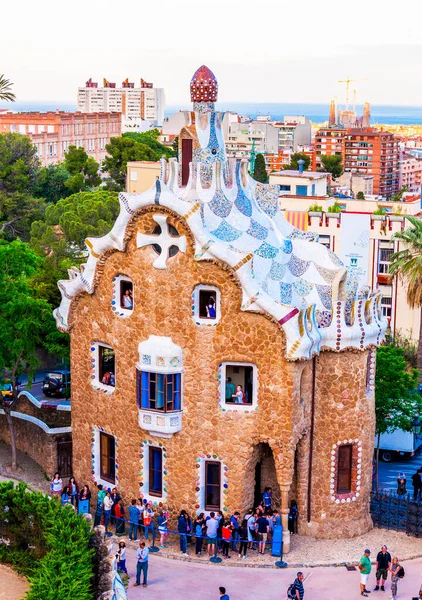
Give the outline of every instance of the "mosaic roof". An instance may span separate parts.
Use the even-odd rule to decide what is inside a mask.
[[[136,210],[145,206],[154,205],[169,208],[185,219],[195,238],[195,260],[216,259],[229,265],[240,281],[243,291],[242,310],[265,312],[275,319],[286,334],[288,359],[308,358],[325,347],[336,350],[354,347],[360,349],[380,343],[384,336],[386,321],[381,318],[379,293],[370,294],[368,290],[358,290],[347,278],[347,271],[338,257],[323,245],[317,243],[317,235],[295,229],[284,217],[278,203],[279,186],[259,184],[248,175],[248,161],[227,160],[222,131],[223,116],[216,112],[208,97],[204,102],[195,100],[194,113],[185,113],[190,135],[194,132],[194,149],[189,181],[185,188],[180,186],[179,163],[175,158],[167,164],[163,159],[160,179],[149,190],[138,195],[120,193],[121,210],[112,231],[101,239],[89,238],[86,243],[90,251],[89,259],[81,272],[71,270],[71,280],[58,282],[64,299],[55,314],[59,328],[68,329],[67,317],[73,296],[82,289],[92,294],[96,264],[101,254],[112,248],[123,250],[123,241],[127,224]],[[215,77],[202,66],[195,74],[193,81],[200,74]]]
[[[190,83],[191,99],[192,102],[215,102],[217,99],[218,83],[212,71],[206,66],[202,64],[194,74]]]

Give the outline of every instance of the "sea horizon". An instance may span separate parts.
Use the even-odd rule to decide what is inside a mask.
[[[286,116],[303,115],[315,123],[320,123],[328,120],[329,105],[318,103],[311,103],[289,102],[284,103],[266,102],[216,102],[216,108],[220,111],[229,111],[255,118],[259,115],[265,115],[269,114],[272,120],[281,120]],[[422,106],[386,105],[371,105],[371,124],[422,125]],[[15,112],[44,112],[60,110],[65,111],[76,111],[76,104],[63,101],[21,101],[14,103],[0,103],[0,109],[9,109]],[[165,107],[165,117],[169,116],[180,110],[190,110],[190,105],[174,104]],[[360,116],[363,111],[363,105],[357,105],[357,112]]]

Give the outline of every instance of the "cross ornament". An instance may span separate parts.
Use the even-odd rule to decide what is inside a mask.
[[[149,234],[137,233],[137,247],[139,248],[150,245],[158,245],[161,249],[161,254],[153,261],[153,266],[158,269],[167,269],[167,260],[169,257],[169,250],[171,246],[175,246],[182,252],[186,251],[186,236],[174,236],[170,234],[169,227],[167,220],[167,216],[163,215],[153,215],[154,220],[162,230],[159,234]]]

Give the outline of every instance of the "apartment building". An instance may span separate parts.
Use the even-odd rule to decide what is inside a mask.
[[[383,316],[387,318],[392,332],[399,331],[417,341],[419,336],[420,310],[410,308],[407,303],[405,287],[399,279],[390,277],[388,272],[392,254],[402,248],[402,244],[391,239],[393,234],[411,225],[404,215],[421,216],[421,196],[407,194],[404,202],[382,202],[363,200],[338,200],[343,210],[341,213],[329,213],[328,209],[334,202],[333,198],[320,198],[317,203],[322,207],[322,213],[309,215],[305,222],[305,229],[319,234],[319,242],[325,245],[338,255],[349,270],[355,269],[355,273],[360,285],[367,285],[382,292],[381,304]],[[281,195],[279,199],[279,205],[289,220],[295,219],[295,224],[303,222],[297,214],[306,214],[315,202],[314,198],[285,196]],[[387,215],[374,215],[373,212],[381,205],[387,211]]]
[[[422,185],[422,156],[418,158],[418,157],[405,151],[401,151],[400,154],[399,181],[399,188],[406,186],[407,190],[411,192],[418,192]]]
[[[298,150],[298,146],[303,145],[310,145],[312,132],[312,124],[310,120],[304,116],[285,116],[283,121],[274,122],[274,126],[279,130],[279,150],[295,152]]]
[[[315,160],[316,168],[322,168],[321,156],[324,155],[330,156],[335,155],[343,155],[343,143],[347,130],[341,125],[330,126],[321,128],[316,132],[314,141],[315,155]]]
[[[234,122],[230,123],[228,134],[226,138],[226,150],[229,157],[244,157],[249,158],[252,150],[256,153],[266,154],[268,153],[273,154],[278,153],[279,134],[278,129],[272,123],[260,121],[252,121],[247,123]]]
[[[38,112],[19,113],[5,112],[0,114],[0,133],[13,132],[28,136],[36,147],[39,159],[44,166],[57,163],[64,159],[64,155],[70,146],[83,147],[89,156],[100,162],[105,158],[106,152],[105,148],[112,137],[121,136],[121,113],[77,113],[59,111],[42,113]]]
[[[135,88],[135,84],[127,79],[122,83],[122,87],[118,88],[115,84],[104,79],[102,87],[98,87],[98,82],[93,82],[91,77],[83,87],[78,88],[77,106],[79,111],[84,113],[95,112],[120,112],[124,118],[135,119],[142,119],[151,122],[156,126],[162,126],[164,119],[165,96],[163,88],[154,88],[153,83],[149,83],[140,78],[140,85]]]

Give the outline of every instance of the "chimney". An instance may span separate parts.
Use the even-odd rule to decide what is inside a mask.
[[[298,169],[300,174],[302,174],[304,170],[304,166],[305,162],[303,159],[299,159],[298,162]]]

